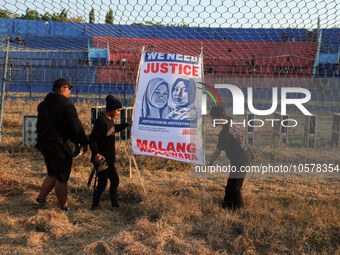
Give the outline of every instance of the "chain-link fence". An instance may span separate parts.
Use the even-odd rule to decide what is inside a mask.
[[[31,2],[18,0],[14,2],[3,1],[0,13],[0,75],[2,79],[1,122],[1,145],[21,146],[22,142],[22,122],[24,114],[36,114],[37,103],[51,90],[51,85],[55,79],[62,77],[66,78],[76,85],[72,93],[72,98],[77,104],[79,113],[86,127],[90,126],[89,106],[102,104],[106,94],[113,94],[121,100],[125,106],[132,106],[141,50],[192,55],[198,56],[203,48],[205,80],[211,84],[226,83],[238,85],[246,93],[246,87],[253,87],[253,105],[260,109],[269,107],[272,99],[272,87],[303,87],[311,91],[312,98],[307,107],[316,115],[327,112],[318,119],[318,127],[323,127],[317,137],[317,144],[328,144],[331,140],[333,113],[340,112],[339,53],[340,37],[339,8],[335,1],[238,1],[234,2],[220,1],[154,1],[120,1],[114,4],[103,2],[65,1],[61,4],[38,1]],[[303,144],[304,129],[301,123],[301,128],[292,130],[291,144]],[[265,141],[271,129],[260,129],[254,142]],[[227,104],[231,103],[230,94],[224,94],[219,91]],[[297,116],[303,123],[304,118]]]

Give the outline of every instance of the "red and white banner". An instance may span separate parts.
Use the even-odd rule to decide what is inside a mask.
[[[201,104],[202,92],[197,83],[202,81],[202,58],[177,54],[169,54],[153,52],[143,52],[141,59],[139,80],[134,115],[132,130],[132,147],[135,154],[155,156],[196,164],[203,164],[203,145]]]

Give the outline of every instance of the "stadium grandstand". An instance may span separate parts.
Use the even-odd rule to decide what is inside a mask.
[[[1,44],[0,65],[4,66],[6,52],[8,52],[7,93],[29,93],[30,98],[49,91],[51,82],[57,78],[64,77],[76,84],[76,97],[85,98],[110,93],[120,95],[126,105],[131,105],[131,99],[134,92],[141,50],[200,56],[203,52],[205,77],[215,82],[237,81],[240,87],[247,87],[251,78],[255,98],[270,98],[273,84],[278,87],[285,85],[287,79],[298,81],[298,86],[312,90],[312,98],[324,101],[331,100],[340,100],[339,94],[333,92],[339,90],[339,83],[330,81],[324,86],[310,82],[311,78],[339,78],[340,29],[319,29],[309,30],[305,29],[243,28],[211,28],[160,26],[69,23],[59,22],[1,18],[0,22]],[[331,97],[324,96],[332,90]],[[294,86],[294,82],[290,82],[290,86]],[[3,77],[3,69],[0,75]]]

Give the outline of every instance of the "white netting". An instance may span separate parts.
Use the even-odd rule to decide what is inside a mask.
[[[49,91],[53,80],[63,76],[76,85],[73,96],[79,99],[102,99],[107,94],[113,94],[122,100],[125,106],[132,105],[141,50],[180,54],[199,55],[203,47],[205,79],[211,85],[218,83],[226,83],[235,84],[244,89],[249,86],[253,86],[254,96],[254,103],[257,107],[266,108],[271,103],[272,87],[307,87],[313,95],[308,107],[314,111],[338,112],[340,107],[339,82],[339,41],[340,35],[339,8],[335,1],[237,1],[120,1],[116,3],[88,1],[64,1],[60,3],[52,3],[40,1],[3,1],[0,13],[0,66],[7,66],[7,70],[4,74],[5,67],[0,69],[0,76],[6,79],[5,98],[41,98]],[[227,105],[231,103],[230,95],[221,93]],[[12,108],[14,103],[7,102]],[[9,57],[6,62],[6,51]]]

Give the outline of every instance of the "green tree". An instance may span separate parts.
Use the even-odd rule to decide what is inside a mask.
[[[111,8],[107,13],[105,19],[105,23],[108,24],[113,24],[113,12]]]
[[[84,17],[80,16],[76,16],[76,17],[69,18],[69,22],[81,23],[85,23],[85,21]]]
[[[41,15],[37,12],[39,11],[28,9],[30,8],[27,8],[26,13],[21,15],[19,18],[20,19],[35,20],[41,20]]]
[[[92,8],[89,14],[89,23],[94,23],[95,21],[94,9]]]
[[[18,15],[11,12],[11,11],[0,9],[0,18],[17,18],[18,16]]]
[[[50,21],[52,20],[52,15],[48,12],[44,12],[46,13],[42,15],[41,13],[41,20]]]
[[[155,22],[149,21],[145,21],[145,25],[154,26],[165,26],[160,22]]]
[[[44,14],[39,14],[38,11],[27,8],[26,13],[21,15],[20,16],[9,11],[0,9],[0,18],[15,18],[33,20],[55,21],[68,22],[72,22],[85,23],[84,17],[80,16],[76,16],[71,18],[68,18],[68,12],[64,9],[59,13],[54,13],[50,14],[49,12],[45,12]]]
[[[132,25],[138,25],[155,26],[163,26],[180,27],[189,27],[189,25],[185,23],[177,24],[163,24],[160,22],[145,21],[143,24],[143,22],[137,23],[132,23]]]
[[[67,16],[68,16],[68,14],[66,10],[65,9],[61,9],[63,10],[59,13],[53,13],[51,16],[51,20],[53,21],[68,22],[70,21]]]
[[[68,19],[67,16],[68,14],[66,10],[64,9],[62,9],[61,14],[60,12],[59,17],[64,21],[66,21]]]

